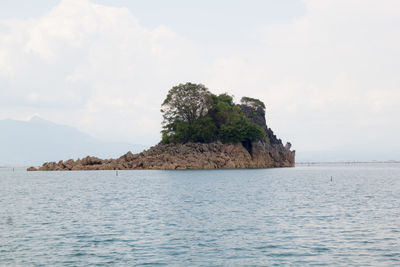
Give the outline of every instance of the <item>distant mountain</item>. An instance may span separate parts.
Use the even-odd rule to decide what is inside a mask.
[[[72,127],[54,123],[35,116],[29,121],[21,121],[9,119],[4,120],[0,120],[0,166],[16,166],[39,165],[47,161],[57,161],[62,159],[77,158],[81,158],[90,155],[102,158],[114,158],[122,155],[129,151],[134,153],[139,152],[146,148],[145,146],[126,143],[116,143],[102,142],[87,134],[83,133]]]

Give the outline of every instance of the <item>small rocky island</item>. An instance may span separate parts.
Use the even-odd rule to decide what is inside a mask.
[[[40,168],[30,167],[28,171],[97,170],[153,169],[167,170],[184,169],[219,169],[293,167],[295,163],[295,151],[291,151],[291,143],[283,144],[266,124],[265,115],[265,104],[256,98],[243,97],[240,104],[234,104],[232,96],[226,94],[214,95],[202,84],[187,83],[176,86],[169,90],[168,94],[162,105],[163,122],[162,139],[160,143],[138,154],[129,152],[117,159],[101,159],[89,156],[82,159],[53,162],[46,162]]]

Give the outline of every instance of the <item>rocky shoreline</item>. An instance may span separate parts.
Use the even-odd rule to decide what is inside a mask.
[[[56,171],[79,170],[123,170],[146,169],[171,170],[194,169],[236,169],[259,168],[284,167],[293,167],[295,163],[295,151],[290,151],[290,142],[285,147],[281,144],[270,144],[259,141],[252,143],[246,148],[241,143],[235,144],[209,143],[164,144],[159,144],[138,154],[134,154],[129,152],[117,159],[101,159],[89,156],[82,159],[61,161],[57,162],[46,162],[40,168],[31,167],[27,171]]]

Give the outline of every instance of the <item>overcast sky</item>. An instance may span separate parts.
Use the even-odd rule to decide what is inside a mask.
[[[237,101],[244,95],[261,99],[267,105],[267,123],[284,142],[291,141],[297,151],[352,149],[362,152],[368,148],[389,158],[400,149],[400,104],[400,1],[337,0],[271,1],[266,0],[238,1],[191,1],[73,0],[45,0],[39,1],[1,0],[0,5],[0,118],[28,119],[35,114],[52,121],[73,126],[98,138],[109,141],[122,141],[140,144],[154,144],[160,140],[160,104],[171,87],[188,81],[205,84],[212,92],[233,94]]]

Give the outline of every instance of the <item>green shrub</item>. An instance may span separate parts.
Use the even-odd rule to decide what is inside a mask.
[[[162,138],[162,143],[179,143],[194,142],[207,143],[219,140],[224,143],[252,142],[261,139],[266,135],[263,129],[246,118],[240,107],[233,102],[233,97],[225,93],[217,96],[209,92],[207,88],[203,85],[199,84],[186,83],[173,87],[168,93],[167,97],[163,102],[161,111],[164,119],[163,123]],[[256,99],[245,97],[241,101],[252,108],[265,107],[264,103]]]

